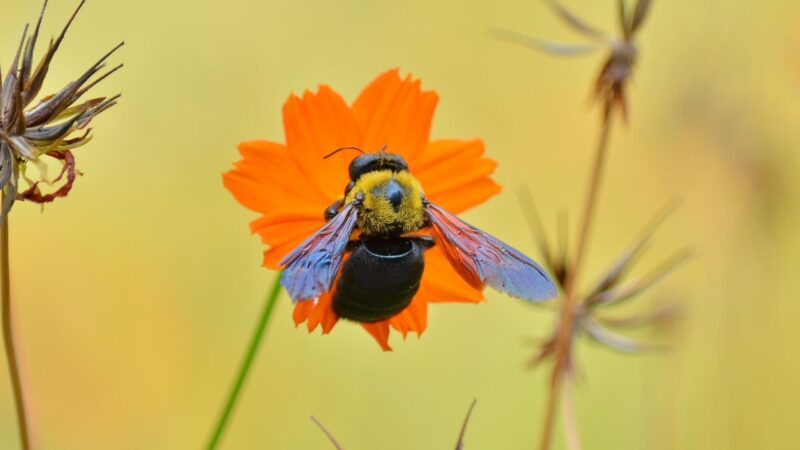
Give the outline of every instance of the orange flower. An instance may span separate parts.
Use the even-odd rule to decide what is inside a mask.
[[[251,223],[251,230],[258,233],[268,248],[264,253],[264,267],[279,270],[278,261],[325,224],[324,210],[341,197],[348,182],[348,166],[353,157],[351,152],[340,152],[326,159],[322,157],[341,146],[357,146],[369,151],[377,151],[386,144],[388,151],[404,156],[411,173],[421,182],[427,198],[455,214],[484,201],[501,190],[490,177],[497,163],[483,157],[484,147],[482,140],[429,140],[431,124],[438,97],[435,92],[422,90],[420,81],[409,76],[402,80],[397,69],[382,74],[366,87],[350,107],[339,94],[326,85],[320,85],[317,94],[306,90],[302,97],[290,96],[283,109],[286,145],[262,140],[242,142],[238,147],[243,159],[234,164],[235,168],[224,175],[224,184],[240,203],[262,215]],[[419,291],[405,310],[387,320],[361,324],[377,341],[384,350],[392,350],[387,343],[391,327],[406,337],[410,330],[420,336],[427,327],[427,303],[450,302],[476,303],[483,300],[482,293],[469,285],[452,267],[437,245],[426,252],[424,273]],[[309,332],[319,327],[327,334],[339,320],[331,306],[332,296],[329,291],[314,302],[298,302],[293,313],[295,324],[306,322]]]

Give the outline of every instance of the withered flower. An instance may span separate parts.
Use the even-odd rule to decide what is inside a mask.
[[[651,0],[638,0],[632,11],[627,8],[624,0],[618,0],[618,14],[620,33],[618,37],[611,36],[590,25],[554,0],[545,0],[568,26],[589,40],[588,44],[578,45],[547,41],[534,38],[508,30],[497,30],[498,37],[520,44],[561,56],[577,56],[605,49],[609,53],[594,83],[593,98],[602,105],[605,117],[608,117],[612,109],[617,107],[626,121],[628,112],[626,97],[626,88],[632,76],[633,70],[638,58],[638,49],[634,40],[646,17],[651,4]]]
[[[573,334],[584,333],[593,340],[611,349],[626,353],[632,353],[662,349],[662,344],[642,342],[621,333],[629,329],[666,322],[676,318],[679,311],[677,305],[665,305],[660,308],[645,313],[623,317],[608,316],[605,311],[631,300],[661,280],[692,256],[692,249],[685,249],[677,252],[638,280],[627,281],[628,275],[648,247],[656,230],[677,206],[677,202],[673,202],[663,208],[638,236],[585,292],[575,295],[573,312],[575,316]],[[563,291],[570,267],[567,256],[567,250],[564,244],[553,246],[546,233],[528,192],[520,191],[520,197],[541,252],[545,267],[556,275],[556,281]],[[554,356],[559,346],[557,329],[549,339],[539,346],[538,351],[531,360],[531,365],[536,365]],[[574,368],[573,360],[569,359],[565,363],[570,371]]]
[[[599,280],[585,288],[579,283],[586,255],[605,169],[614,114],[618,113],[627,121],[626,91],[639,53],[633,40],[643,24],[651,5],[651,0],[637,0],[634,8],[629,10],[624,0],[618,0],[618,14],[621,32],[619,37],[611,37],[584,22],[554,0],[545,0],[563,21],[591,41],[586,45],[572,45],[543,41],[510,31],[500,31],[499,37],[530,47],[560,55],[579,55],[605,48],[609,52],[592,87],[592,96],[603,108],[601,128],[588,181],[588,187],[573,252],[567,249],[566,220],[561,220],[558,246],[551,245],[527,191],[522,199],[547,267],[554,274],[562,292],[557,321],[549,338],[539,344],[531,362],[532,366],[547,362],[551,369],[539,449],[548,450],[551,446],[557,408],[563,407],[566,437],[569,448],[580,448],[570,384],[576,371],[574,347],[579,338],[586,336],[610,348],[627,353],[662,348],[662,345],[640,342],[623,333],[630,328],[667,321],[675,317],[677,309],[671,306],[640,315],[625,317],[607,316],[605,310],[635,298],[691,256],[689,251],[680,251],[652,272],[636,281],[628,282],[627,275],[648,245],[655,231],[674,206],[663,210],[620,257],[600,276]]]
[[[17,52],[4,80],[0,77],[0,187],[3,193],[3,200],[0,212],[1,224],[16,200],[24,200],[40,203],[52,202],[55,198],[68,196],[77,174],[73,150],[91,141],[90,131],[87,127],[95,116],[116,104],[120,94],[108,98],[99,97],[81,101],[85,94],[98,83],[123,66],[120,64],[104,72],[107,60],[123,43],[116,46],[79,77],[54,94],[43,96],[38,102],[34,103],[43,85],[52,61],[68,29],[85,2],[80,3],[57,38],[52,39],[38,63],[34,66],[34,52],[47,2],[45,1],[32,35],[28,36],[28,25],[24,30]],[[49,180],[47,176],[46,157],[61,163],[61,171],[55,179]],[[28,165],[35,165],[39,172],[38,178],[31,178],[27,171]],[[53,186],[52,190],[46,194],[40,187],[42,183]],[[27,189],[20,190],[19,178],[24,178],[28,185]]]

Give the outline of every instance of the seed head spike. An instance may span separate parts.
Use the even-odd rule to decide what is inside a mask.
[[[473,399],[470,405],[466,416],[462,425],[456,445],[454,450],[464,450],[464,439],[467,427],[472,413],[477,402],[477,399]]]
[[[634,35],[640,28],[646,18],[651,6],[652,2],[651,0],[639,0],[634,11],[633,16],[631,19],[631,35]]]
[[[321,421],[314,416],[311,416],[311,419],[326,436],[334,447],[338,450],[344,450],[337,441],[331,432],[323,425]]]
[[[587,37],[597,40],[603,40],[605,37],[604,33],[587,24],[587,23],[568,10],[559,3],[554,0],[545,0],[545,2],[573,29]]]
[[[559,56],[580,56],[597,51],[601,48],[599,44],[568,44],[538,39],[524,34],[509,30],[503,29],[493,29],[489,32],[495,37],[502,40],[519,45]]]

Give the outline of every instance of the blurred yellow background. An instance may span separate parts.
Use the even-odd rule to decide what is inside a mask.
[[[380,72],[396,66],[412,73],[441,95],[432,137],[482,137],[499,165],[495,178],[508,189],[464,217],[530,254],[538,256],[513,188],[528,185],[549,225],[567,207],[575,218],[583,195],[599,118],[586,99],[602,55],[566,61],[492,39],[486,30],[498,26],[542,37],[571,40],[576,37],[539,1],[226,1],[89,1],[56,57],[45,92],[75,77],[120,39],[128,43],[115,59],[127,67],[97,88],[96,94],[124,93],[121,104],[94,121],[96,140],[76,153],[81,176],[69,198],[44,207],[18,202],[11,214],[13,292],[37,449],[194,449],[206,442],[274,274],[260,267],[262,246],[246,225],[257,215],[242,208],[222,186],[221,175],[238,157],[234,144],[245,139],[283,140],[281,106],[288,95],[325,82],[350,100]],[[800,149],[800,5],[793,1],[750,2],[673,0],[656,2],[640,37],[642,56],[630,95],[631,124],[612,133],[611,158],[584,282],[600,272],[662,204],[677,195],[685,202],[660,233],[639,270],[646,270],[682,246],[695,246],[699,256],[651,292],[637,308],[672,299],[686,303],[686,317],[672,338],[677,348],[668,355],[631,357],[583,342],[577,350],[582,372],[576,395],[580,434],[586,449],[796,449],[800,442],[797,414],[800,372],[800,287],[797,282]],[[546,336],[555,319],[552,312],[489,292],[484,305],[432,305],[429,329],[421,339],[392,337],[394,353],[383,353],[361,328],[344,322],[324,338],[293,327],[289,298],[282,296],[251,377],[223,443],[225,449],[331,449],[308,416],[319,416],[347,449],[451,449],[470,400],[479,399],[467,436],[467,449],[529,449],[538,440],[545,398],[546,370],[526,371],[524,363],[533,351],[526,339]],[[24,23],[36,20],[39,1],[5,0],[0,18],[0,62],[9,67]],[[6,367],[0,369],[0,448],[16,448],[17,437]],[[577,13],[608,30],[615,27],[614,1],[565,0]],[[51,0],[42,36],[56,35],[78,1]],[[555,448],[566,448],[559,431]]]

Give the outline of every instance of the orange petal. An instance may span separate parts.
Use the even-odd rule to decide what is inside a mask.
[[[320,228],[316,225],[300,224],[294,232],[276,236],[270,236],[262,235],[262,240],[270,246],[264,253],[263,265],[268,268],[277,270],[279,267],[279,263],[287,254],[293,250],[316,231]]]
[[[298,215],[287,217],[278,217],[265,215],[251,222],[250,227],[252,232],[261,234],[263,236],[280,236],[297,233],[299,228],[309,229],[313,232],[324,226],[325,222],[322,217],[311,217]],[[269,243],[266,239],[264,242]]]
[[[469,285],[456,271],[438,246],[434,246],[425,253],[425,268],[421,282],[420,290],[416,297],[428,303],[456,302],[473,303],[478,303],[484,300],[482,292]]]
[[[297,327],[302,323],[306,321],[308,317],[311,313],[314,307],[314,303],[311,301],[307,301],[303,302],[299,302],[294,304],[293,317],[294,322]]]
[[[478,139],[467,140],[446,139],[429,142],[424,151],[408,162],[412,171],[416,172],[421,171],[430,166],[434,166],[444,163],[446,164],[460,158],[471,160],[481,157],[485,151],[485,146],[482,140]]]
[[[322,327],[322,333],[325,334],[329,333],[338,321],[338,317],[331,307],[332,297],[331,293],[326,293],[319,298],[317,302],[309,301],[296,303],[293,314],[293,318],[296,325],[307,322],[308,331],[313,332],[320,324]]]
[[[480,139],[469,141],[447,140],[431,142],[419,157],[409,162],[410,169],[420,181],[427,197],[444,208],[454,213],[458,213],[487,199],[499,191],[499,186],[488,177],[494,172],[496,164],[493,160],[483,157],[484,145]]]
[[[290,251],[324,224],[323,211],[328,206],[327,199],[305,188],[301,172],[289,156],[287,148],[279,144],[263,141],[242,142],[239,146],[243,159],[235,164],[236,168],[223,175],[224,183],[242,205],[265,214],[251,223],[251,230],[260,234],[263,242],[270,247],[265,254],[265,266],[277,270],[277,262]]]
[[[389,329],[389,321],[387,320],[371,323],[363,323],[361,324],[364,329],[372,335],[384,351],[392,351],[391,347],[388,345]]]
[[[449,211],[455,213],[460,213],[470,208],[487,200],[498,193],[502,190],[501,186],[486,176],[461,186],[456,190],[449,190],[445,193],[437,194],[435,198],[431,196],[430,200]]]
[[[421,81],[412,79],[410,75],[401,80],[398,68],[383,73],[365,88],[353,104],[352,110],[364,133],[362,144],[367,151],[378,151],[383,145],[387,145],[387,150],[404,156],[408,161],[424,150],[429,138],[433,115],[439,95],[432,91],[421,91]]]
[[[331,330],[338,320],[338,315],[332,310],[332,297],[331,293],[325,293],[319,298],[307,319],[307,325],[310,332],[314,330],[318,325],[322,325],[323,334],[327,334]]]
[[[261,180],[278,184],[282,188],[277,193],[289,192],[317,204],[323,203],[327,205],[327,198],[320,195],[313,189],[309,189],[302,181],[313,182],[304,178],[300,167],[291,156],[291,150],[284,145],[266,141],[244,141],[237,146],[243,158],[236,166],[245,169],[249,168],[251,172]]]
[[[251,223],[251,230],[259,234],[263,243],[267,244],[269,248],[264,254],[264,266],[273,269],[278,269],[278,263],[283,257],[323,226],[325,222],[321,215],[317,214],[311,215],[307,214],[266,214]]]
[[[393,328],[402,334],[405,339],[409,331],[413,331],[420,337],[427,327],[427,302],[418,295],[412,301],[409,306],[398,314],[389,319],[389,321]]]
[[[321,211],[329,204],[326,198],[320,195],[316,195],[304,185],[302,173],[290,157],[287,148],[280,144],[264,141],[241,142],[238,147],[243,159],[234,164],[235,168],[223,175],[224,184],[240,203],[252,210],[264,213],[278,210],[293,211],[314,209]]]
[[[362,142],[360,129],[352,112],[340,95],[327,86],[321,85],[316,94],[309,91],[304,92],[302,99],[295,95],[290,96],[283,108],[283,118],[287,145],[291,157],[297,164],[303,175],[303,180],[308,184],[304,188],[315,190],[323,195],[329,203],[342,196],[348,181],[347,167],[354,156],[348,152],[340,152],[328,158],[323,157],[340,147],[349,146],[360,146]]]

